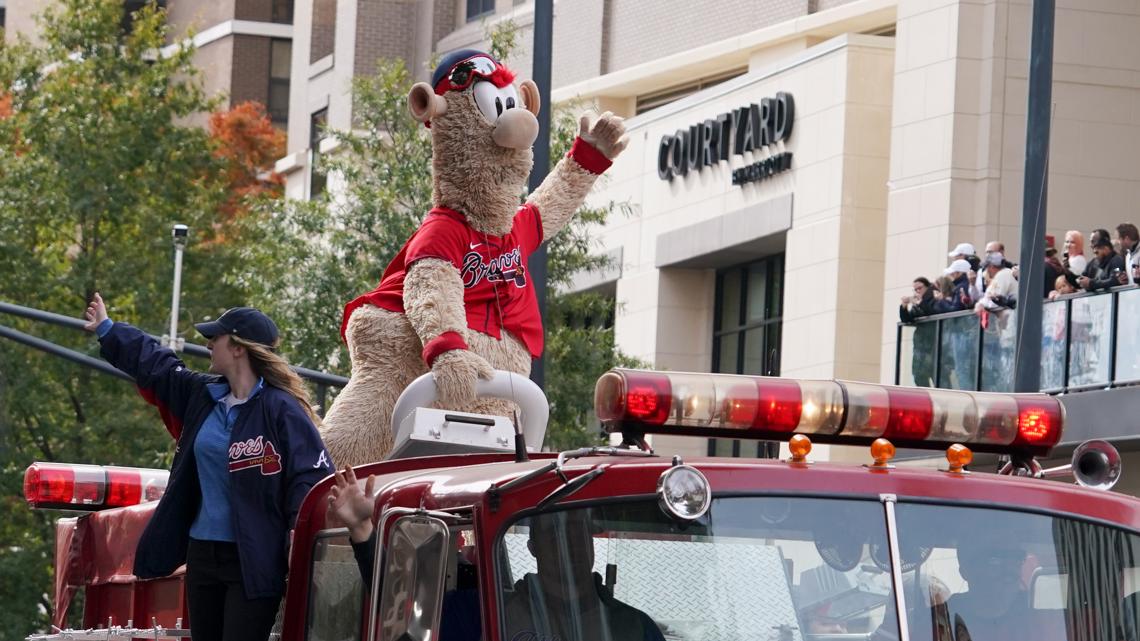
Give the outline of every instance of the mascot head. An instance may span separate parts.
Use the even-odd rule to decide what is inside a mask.
[[[434,204],[462,211],[475,228],[500,235],[508,229],[533,162],[532,146],[538,134],[539,91],[533,80],[524,81],[516,87],[513,72],[489,54],[475,50],[467,49],[447,54],[433,72],[431,83],[416,83],[410,91],[408,102],[411,115],[430,128],[433,146]]]

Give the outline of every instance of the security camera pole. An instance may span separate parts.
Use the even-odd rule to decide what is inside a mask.
[[[174,275],[169,334],[163,337],[163,343],[175,351],[182,351],[185,339],[177,336],[177,322],[179,314],[182,263],[183,253],[188,241],[188,226],[181,224],[175,224],[172,229],[172,237],[175,253]]]

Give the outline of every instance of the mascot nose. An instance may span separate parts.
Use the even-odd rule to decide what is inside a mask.
[[[539,129],[537,118],[528,110],[521,108],[507,109],[497,120],[491,137],[498,146],[520,150],[530,148],[537,137]]]

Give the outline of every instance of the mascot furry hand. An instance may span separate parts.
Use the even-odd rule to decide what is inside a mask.
[[[572,148],[522,206],[517,204],[532,168],[540,98],[536,84],[528,80],[515,87],[513,73],[487,53],[465,49],[445,56],[432,76],[432,84],[416,83],[408,98],[411,114],[430,128],[433,153],[433,208],[383,273],[379,287],[346,305],[342,330],[352,361],[351,379],[324,417],[323,438],[337,465],[357,465],[382,459],[392,447],[392,408],[399,395],[411,380],[431,369],[440,392],[440,405],[448,409],[508,415],[511,404],[497,399],[475,399],[476,378],[489,378],[494,368],[529,375],[532,359],[542,354],[543,331],[527,263],[529,255],[566,225],[597,179],[628,144],[622,119],[606,112],[592,126],[586,116],[581,117],[579,134]]]

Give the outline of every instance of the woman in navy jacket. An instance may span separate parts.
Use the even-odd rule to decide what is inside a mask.
[[[278,341],[278,329],[266,315],[252,308],[232,308],[214,321],[195,325],[211,351],[210,375],[189,370],[173,352],[134,326],[111,321],[97,292],[86,312],[88,330],[97,332],[104,358],[134,378],[144,397],[156,404],[177,444],[167,488],[138,543],[133,571],[140,579],[167,576],[185,562],[190,623],[195,641],[267,639],[285,588],[289,534],[302,500],[313,485],[332,472],[329,457],[316,429],[319,419],[310,406],[301,380],[274,351]]]

